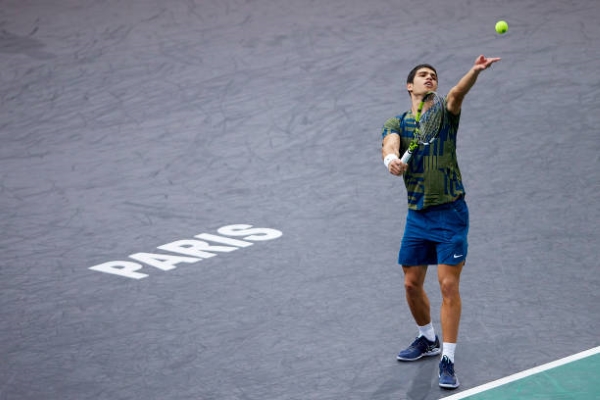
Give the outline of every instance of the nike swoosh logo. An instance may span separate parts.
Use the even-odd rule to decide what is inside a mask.
[[[463,257],[462,253],[461,255],[457,255],[455,254],[452,256],[456,259],[457,258]]]

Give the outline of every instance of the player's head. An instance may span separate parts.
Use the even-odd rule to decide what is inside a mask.
[[[437,90],[437,71],[432,65],[428,64],[419,64],[412,69],[409,73],[407,77],[407,91],[410,96],[415,82],[415,78],[419,79],[421,77],[426,79],[433,78],[434,80],[435,87],[430,90]]]

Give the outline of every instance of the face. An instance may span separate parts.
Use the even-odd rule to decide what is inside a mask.
[[[432,70],[428,68],[420,68],[416,73],[412,83],[407,83],[407,90],[415,95],[420,95],[430,91],[436,91],[438,84],[437,77],[436,73]]]

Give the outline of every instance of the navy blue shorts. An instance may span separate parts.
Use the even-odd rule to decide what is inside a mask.
[[[398,263],[404,266],[431,265],[438,264],[457,265],[466,259],[468,247],[467,237],[469,228],[469,214],[467,205],[463,197],[453,202],[431,207],[424,210],[408,210],[405,229],[398,258]]]

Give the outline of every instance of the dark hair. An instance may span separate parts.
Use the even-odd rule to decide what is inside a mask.
[[[422,69],[423,68],[427,68],[433,70],[437,76],[437,72],[435,68],[429,64],[420,64],[416,66],[409,72],[407,79],[407,85],[408,83],[412,83],[414,82],[414,78],[418,70]]]

